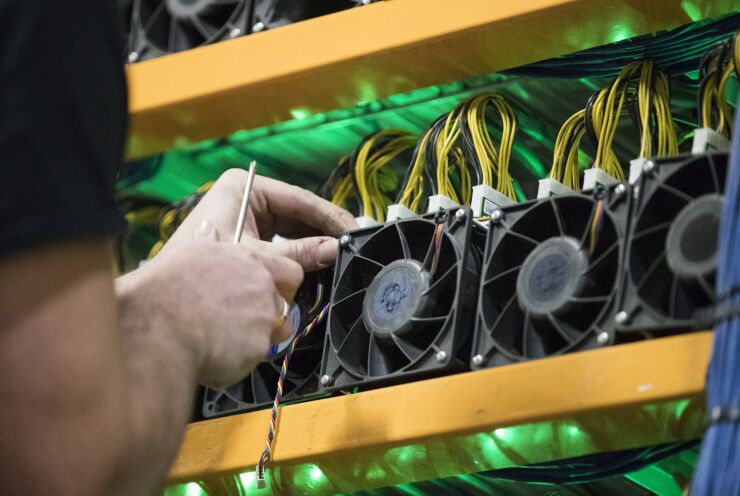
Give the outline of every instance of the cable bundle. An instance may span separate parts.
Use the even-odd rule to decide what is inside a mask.
[[[493,93],[484,93],[473,97],[465,101],[459,106],[460,132],[466,159],[478,176],[476,184],[483,184],[494,188],[511,199],[516,200],[512,177],[509,173],[509,164],[517,127],[517,119],[512,108],[503,96]],[[491,133],[488,126],[487,113],[489,109],[496,110],[501,121],[501,137],[498,150],[494,145]]]
[[[586,129],[597,144],[594,167],[603,170],[619,181],[624,180],[624,173],[612,146],[619,121],[626,104],[630,114],[640,130],[640,149],[639,156],[645,158],[655,156],[659,157],[679,153],[675,129],[670,110],[670,87],[668,74],[657,68],[653,62],[645,60],[631,63],[624,67],[608,87],[599,91],[589,100],[585,114]]]
[[[341,158],[338,166],[332,172],[327,180],[321,187],[319,192],[320,196],[338,206],[347,209],[349,200],[356,197],[356,192],[353,177],[350,170],[350,157],[346,156]]]
[[[580,143],[586,129],[585,124],[585,110],[580,110],[567,119],[559,131],[555,143],[553,159],[553,163],[548,177],[561,183],[565,186],[571,189],[576,190],[580,189],[580,171],[578,161]]]
[[[418,213],[427,188],[424,174],[427,154],[428,145],[437,131],[435,130],[446,121],[448,115],[446,114],[437,119],[423,135],[417,144],[412,155],[411,164],[407,171],[403,181],[401,187],[396,203],[400,204],[409,209],[414,213]],[[428,182],[433,185],[431,178],[428,178]]]
[[[149,255],[150,260],[159,252],[181,224],[213,184],[212,181],[201,185],[195,193],[189,196],[183,200],[174,204],[165,211],[161,216],[159,220],[159,240],[151,249]]]
[[[700,85],[697,97],[698,101],[699,127],[713,129],[718,133],[726,138],[730,137],[732,130],[732,111],[726,97],[728,83],[732,75],[740,76],[740,31],[733,38],[719,44],[705,54],[701,61],[700,68]]]
[[[735,133],[726,185],[724,206],[720,223],[717,280],[718,307],[715,311],[716,326],[714,334],[713,351],[707,374],[707,402],[709,427],[705,435],[701,454],[692,485],[691,496],[721,496],[740,495],[740,385],[740,262],[737,256],[740,251],[740,134]],[[740,121],[739,113],[735,124]]]
[[[386,209],[392,202],[389,195],[396,191],[398,182],[396,174],[390,166],[394,160],[413,148],[416,143],[416,138],[410,133],[400,130],[384,130],[368,136],[355,151],[349,159],[349,168],[353,177],[361,216],[371,217],[379,222],[384,222]]]

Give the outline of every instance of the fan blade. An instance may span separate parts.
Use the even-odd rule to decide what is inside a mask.
[[[530,237],[517,232],[512,230],[509,230],[507,234],[510,235],[514,236],[531,244],[535,245],[535,246],[539,244],[539,242]]]
[[[259,366],[252,371],[251,379],[254,397],[254,401],[259,403],[272,400],[276,391],[276,381],[273,381],[266,377],[263,370]]]
[[[636,233],[632,237],[633,241],[641,238],[647,236],[652,235],[664,230],[668,230],[673,220],[651,226]]]
[[[412,257],[408,241],[400,228],[399,224],[395,224],[396,230],[398,234],[400,242],[402,249],[404,259],[411,259]]]
[[[367,366],[368,374],[374,377],[385,376],[393,372],[397,369],[393,361],[393,349],[388,349],[377,337],[373,336],[370,339],[367,356],[368,360]],[[398,355],[408,361],[408,359],[402,354]]]
[[[453,280],[454,280],[453,276],[457,274],[457,268],[454,264],[426,290],[422,295],[429,295],[434,294],[445,288]]]
[[[700,276],[696,278],[698,285],[708,298],[711,301],[716,301],[716,294],[712,286],[705,280],[703,276]]]
[[[393,333],[391,335],[394,342],[410,362],[414,362],[423,354],[424,350],[419,348],[412,343],[407,341]]]
[[[568,301],[578,304],[600,304],[605,302],[611,298],[611,294],[601,296],[583,297],[571,297]]]
[[[508,269],[492,277],[484,280],[483,286],[487,286],[499,279],[509,276],[517,272],[521,269],[522,265],[518,265],[518,266]]]
[[[664,183],[659,186],[659,188],[670,193],[686,203],[689,203],[695,199],[691,196],[684,192],[665,183]]]
[[[188,35],[183,26],[179,23],[177,19],[173,17],[170,25],[169,42],[169,52],[179,52],[191,48],[189,41]]]
[[[434,235],[430,242],[429,247],[425,255],[424,259],[422,263],[422,267],[426,269],[431,267],[435,249]]]
[[[445,322],[450,316],[450,314],[446,315],[429,317],[411,317],[409,320],[416,323],[423,324],[440,324]]]
[[[563,225],[561,216],[559,211],[556,205],[556,200],[552,197],[550,197],[549,200],[550,205],[553,211],[553,213],[556,223],[559,232],[561,237],[565,235],[565,231]]]
[[[594,220],[594,217],[596,213],[596,204],[595,201],[592,205],[591,211],[588,217],[588,220],[585,225],[583,233],[580,237],[579,242],[580,246],[585,246],[590,232],[590,228]]]
[[[555,329],[564,339],[567,343],[572,344],[576,343],[582,338],[583,334],[571,325],[563,321],[558,319],[551,314],[548,314],[548,319],[551,324]]]
[[[717,173],[716,166],[713,159],[711,155],[706,155],[707,160],[712,179],[712,183],[714,188],[714,192],[719,194],[723,194],[723,189],[720,183],[719,176]]]
[[[339,300],[332,305],[332,309],[341,312],[343,306],[346,306],[350,302],[354,302],[355,299],[360,299],[364,298],[367,288],[363,288]]]
[[[525,321],[522,330],[522,356],[525,358],[541,358],[548,355],[541,337],[537,329],[528,314],[525,317]]]
[[[588,274],[593,272],[602,263],[620,246],[616,242],[611,244],[609,248],[607,249],[593,261],[589,263],[585,273]]]
[[[209,40],[212,36],[216,34],[216,31],[209,31],[205,23],[203,23],[201,19],[196,16],[191,16],[190,21],[197,30],[202,37],[204,41]]]
[[[660,255],[656,258],[646,271],[638,282],[637,287],[638,289],[642,287],[647,280],[658,267],[662,263],[666,260],[666,256],[665,251],[662,251]]]
[[[150,17],[144,26],[143,31],[148,33],[152,25],[157,19],[163,13],[165,9],[165,2],[163,1],[155,7]]]
[[[385,267],[385,265],[377,261],[361,255],[357,254],[355,254],[353,258],[356,259],[362,260],[372,264],[380,268],[381,269]]]
[[[676,310],[678,294],[678,278],[675,274],[671,274],[671,281],[669,293],[668,306],[668,315],[672,317],[677,316]]]
[[[337,349],[337,354],[343,357],[353,357],[354,362],[365,356],[370,336],[364,325],[363,318],[359,316],[352,326],[344,339]]]

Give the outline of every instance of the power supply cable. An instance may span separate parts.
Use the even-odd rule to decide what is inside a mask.
[[[706,395],[708,428],[705,433],[701,453],[692,483],[691,496],[724,496],[740,494],[740,400],[740,261],[737,256],[740,251],[740,133],[734,133],[719,231],[716,288],[718,299],[712,354],[707,373]],[[740,125],[740,113],[736,114],[735,126]]]

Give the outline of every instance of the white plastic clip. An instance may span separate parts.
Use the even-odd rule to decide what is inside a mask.
[[[440,210],[447,210],[453,208],[461,206],[455,202],[451,199],[444,195],[438,194],[428,197],[428,204],[427,213],[434,213]]]
[[[486,216],[490,216],[491,213],[498,208],[516,203],[505,195],[487,185],[478,185],[473,187],[472,193],[471,206],[474,218],[478,218]]]
[[[701,128],[696,130],[695,129],[692,147],[692,154],[696,155],[718,150],[728,150],[730,147],[730,141],[712,129],[708,128]]]
[[[355,219],[357,223],[360,228],[364,228],[376,226],[381,224],[377,221],[377,220],[371,217],[367,216],[359,216],[361,217],[356,217]]]
[[[571,189],[565,186],[557,180],[550,178],[546,178],[538,181],[538,189],[537,198],[539,199],[568,193],[573,191]]]
[[[394,220],[409,218],[418,215],[403,205],[401,204],[393,204],[388,207],[387,216],[387,222],[396,221]]]
[[[599,186],[606,187],[619,182],[618,180],[609,174],[602,170],[597,168],[589,168],[584,173],[584,179],[583,190],[590,190]]]

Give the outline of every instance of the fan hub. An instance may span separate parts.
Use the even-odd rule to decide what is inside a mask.
[[[431,300],[425,293],[429,288],[431,277],[429,273],[425,271],[420,263],[414,260],[397,260],[382,269],[374,278],[368,288],[363,303],[363,319],[367,329],[374,333],[379,338],[389,340],[393,334],[403,335],[411,329],[413,324],[412,318],[421,316],[427,309]]]
[[[213,6],[213,0],[165,0],[166,7],[173,17],[183,20],[196,16],[201,16],[210,10]]]
[[[692,279],[708,276],[717,269],[717,241],[720,219],[723,203],[722,197],[717,194],[706,194],[691,202],[681,210],[671,225],[665,243],[666,256],[668,265],[671,271],[683,279]]]
[[[570,299],[576,296],[582,291],[584,284],[584,275],[588,268],[588,256],[574,237],[566,237],[551,238],[538,245],[526,258],[517,278],[517,296],[520,307],[525,311],[537,318],[545,318],[549,314],[563,314],[570,306]]]

